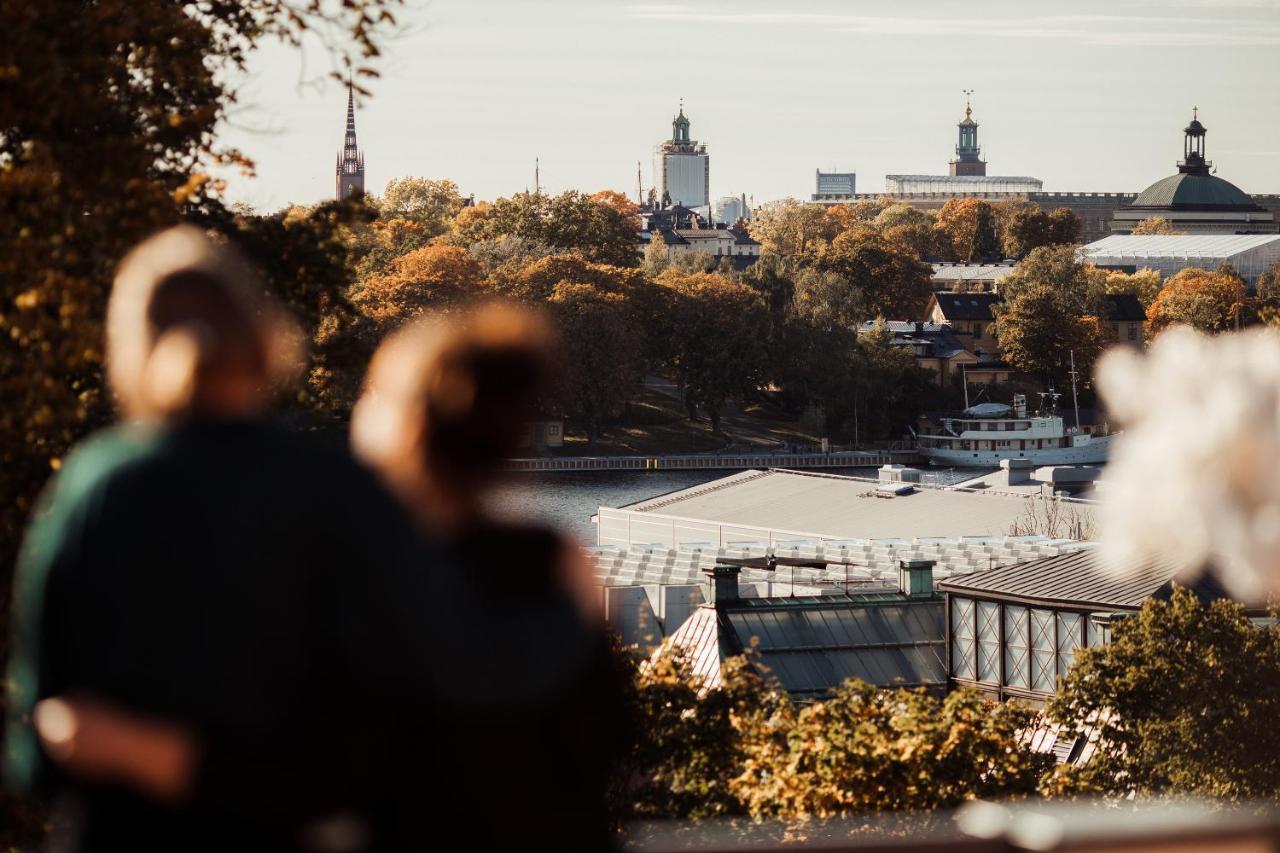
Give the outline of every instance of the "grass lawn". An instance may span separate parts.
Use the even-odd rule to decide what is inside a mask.
[[[820,439],[806,431],[796,417],[789,415],[768,401],[754,401],[727,414],[722,420],[723,435],[713,435],[709,419],[690,422],[682,403],[667,394],[645,387],[633,402],[627,423],[608,424],[593,446],[588,444],[585,432],[570,423],[566,429],[565,446],[550,453],[567,456],[648,455],[712,452],[732,444],[739,446],[752,443],[767,451],[771,442],[820,443]]]

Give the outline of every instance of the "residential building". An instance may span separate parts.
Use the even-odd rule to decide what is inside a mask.
[[[916,365],[933,373],[939,387],[953,379],[962,377],[973,383],[1008,382],[1013,372],[1009,366],[982,352],[967,348],[949,324],[902,321],[886,321],[886,325],[891,335],[890,346],[909,348],[915,357]],[[859,334],[869,334],[877,328],[876,322],[865,322],[859,328]]]
[[[815,192],[811,197],[812,201],[820,203],[846,203],[854,201],[856,197],[856,172],[824,172],[816,169]]]
[[[996,334],[993,306],[1004,301],[999,293],[983,292],[948,293],[941,292],[932,294],[925,310],[925,324],[945,324],[950,326],[955,336],[971,352],[988,358],[997,359],[1001,356]],[[1108,294],[1109,315],[1101,321],[1110,329],[1112,341],[1141,348],[1146,314],[1141,302],[1133,294]]]
[[[560,418],[542,418],[527,422],[526,430],[521,442],[521,448],[541,449],[562,447],[564,443],[564,420]]]
[[[994,355],[999,353],[992,306],[1003,299],[996,292],[939,292],[931,295],[924,314],[926,323],[948,325],[967,351],[977,354]]]
[[[998,290],[998,282],[1014,272],[1014,261],[1009,260],[998,263],[934,263],[931,281],[936,291],[946,291],[965,292]]]
[[[1255,284],[1258,277],[1272,265],[1280,261],[1280,234],[1198,234],[1194,235],[1115,235],[1086,245],[1080,250],[1082,259],[1101,268],[1131,272],[1148,267],[1167,277],[1189,267],[1213,270],[1224,264],[1229,264],[1251,286]]]
[[[655,235],[659,235],[666,246],[668,259],[672,261],[684,254],[702,253],[717,258],[728,258],[735,269],[743,270],[755,263],[759,258],[761,245],[750,236],[744,222],[740,220],[733,226],[678,228],[661,228],[640,233],[640,249],[643,253],[652,242]]]
[[[343,147],[337,155],[335,185],[335,198],[341,200],[355,194],[363,194],[365,190],[365,167],[364,154],[358,149],[355,125],[353,87],[349,82],[346,124]]]
[[[689,208],[708,208],[710,200],[709,185],[709,156],[705,145],[693,140],[690,135],[690,120],[683,112],[682,101],[678,113],[672,121],[672,137],[655,148],[654,176],[657,199],[663,206],[678,205]]]
[[[1158,217],[1168,220],[1176,231],[1186,234],[1276,234],[1278,229],[1273,213],[1255,202],[1247,193],[1214,173],[1213,163],[1207,160],[1205,146],[1207,129],[1198,119],[1198,111],[1194,111],[1193,119],[1184,130],[1184,159],[1178,163],[1178,172],[1149,186],[1129,204],[1117,210],[1112,217],[1112,233],[1128,234],[1144,219]]]

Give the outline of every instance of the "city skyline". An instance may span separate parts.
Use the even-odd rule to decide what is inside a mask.
[[[641,161],[646,189],[655,183],[650,162],[653,146],[667,137],[682,97],[696,138],[709,146],[712,197],[749,193],[757,203],[811,194],[814,168],[857,171],[859,192],[881,191],[886,173],[945,173],[964,106],[963,88],[974,88],[973,108],[990,173],[1035,175],[1052,191],[1137,191],[1172,171],[1193,105],[1209,129],[1208,152],[1222,176],[1250,193],[1280,192],[1280,95],[1257,89],[1280,39],[1277,4],[1236,0],[1188,0],[1175,6],[1144,1],[1082,4],[1073,15],[1033,15],[1015,3],[984,3],[980,13],[958,18],[952,5],[921,1],[896,14],[888,3],[809,2],[781,14],[761,3],[649,4],[559,2],[536,5],[439,1],[402,12],[406,30],[389,44],[368,96],[357,101],[357,125],[368,160],[367,189],[378,194],[391,178],[413,175],[454,180],[464,192],[486,199],[532,188],[535,157],[546,191],[616,189],[634,197],[636,162]],[[315,84],[329,66],[314,46],[303,60],[283,48],[266,50],[252,62],[226,137],[258,162],[257,179],[229,175],[228,198],[268,210],[332,197],[331,156],[343,136],[345,89],[334,81]],[[781,56],[773,44],[809,43],[812,48]]]

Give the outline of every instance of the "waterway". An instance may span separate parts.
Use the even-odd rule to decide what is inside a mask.
[[[661,470],[657,471],[595,471],[512,474],[508,483],[495,498],[494,507],[507,515],[536,520],[553,525],[574,536],[585,545],[594,545],[597,537],[591,517],[600,506],[619,507],[729,476],[735,472],[727,470]],[[844,468],[840,469],[822,469],[822,473],[875,478],[876,468]],[[972,472],[954,472],[955,481],[972,476]],[[948,479],[948,469],[936,469],[943,481]]]

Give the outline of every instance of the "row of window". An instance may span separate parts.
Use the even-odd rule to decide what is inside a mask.
[[[1001,687],[1009,687],[1047,693],[1055,691],[1057,678],[1065,676],[1078,648],[1107,642],[1106,630],[1080,612],[1053,610],[951,596],[951,675],[955,678]]]

